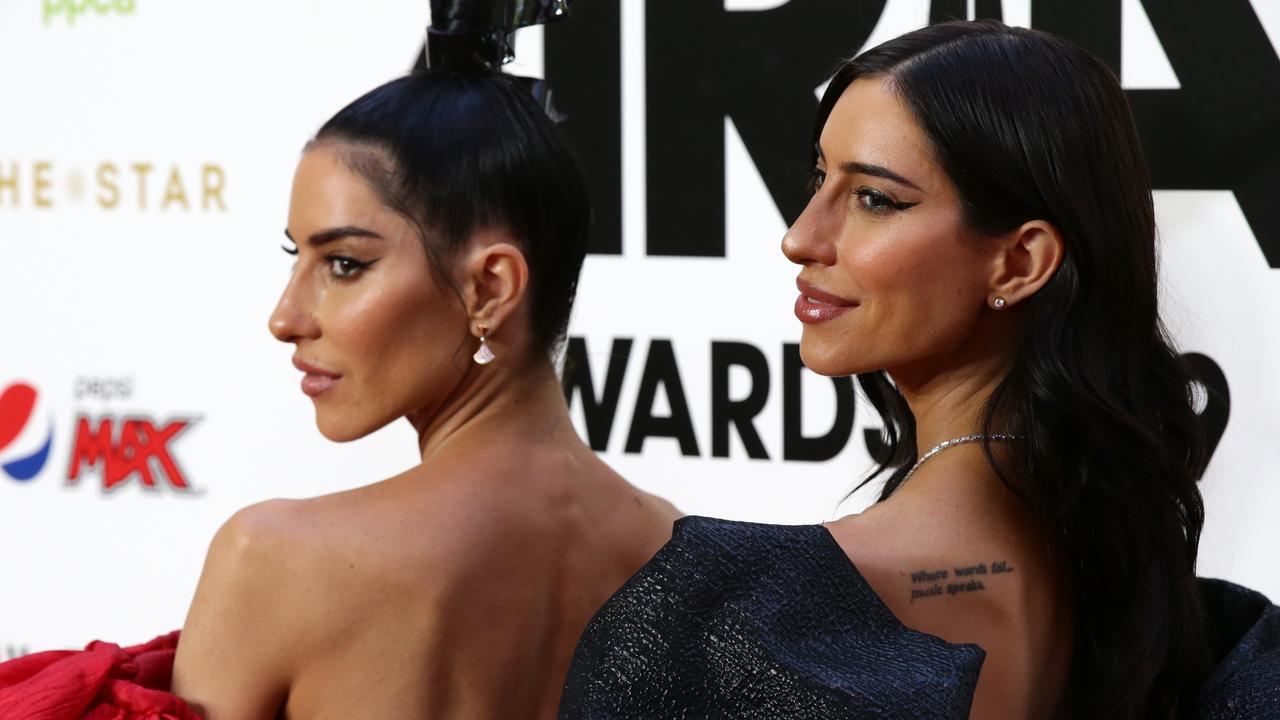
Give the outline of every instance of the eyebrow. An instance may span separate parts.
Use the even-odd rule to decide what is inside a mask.
[[[352,226],[343,226],[322,231],[311,235],[308,242],[311,247],[318,247],[344,238],[353,237],[373,238],[381,240],[385,238],[379,234],[370,230]],[[295,240],[286,227],[284,233],[288,239],[296,244]]]
[[[923,192],[919,186],[903,176],[883,166],[867,163],[850,161],[839,164],[839,169],[843,172],[850,174],[863,174],[886,179],[899,183]],[[814,148],[816,156],[819,161],[825,161],[825,156],[820,146],[816,142]]]
[[[884,178],[910,187],[923,192],[919,186],[897,173],[885,167],[878,165],[851,161],[839,164],[841,171],[851,174],[861,174]]]

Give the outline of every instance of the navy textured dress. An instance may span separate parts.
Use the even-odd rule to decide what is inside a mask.
[[[688,517],[676,521],[672,539],[606,603],[590,622],[573,658],[559,710],[560,720],[652,720],[717,718],[819,720],[914,718],[966,718],[985,652],[975,645],[957,645],[904,627],[874,593],[827,530],[820,525],[782,526]]]
[[[600,609],[590,622],[573,657],[559,709],[559,720],[691,720],[695,719],[790,720],[887,720],[891,718],[967,719],[985,652],[977,646],[955,644],[906,628],[888,610],[827,530],[820,525],[781,526],[689,517],[676,521],[673,538]],[[1261,595],[1223,581],[1201,581],[1220,664],[1203,691],[1200,718],[1211,720],[1280,718],[1280,611]]]
[[[1280,718],[1280,609],[1258,592],[1225,581],[1201,579],[1200,584],[1209,633],[1218,665],[1201,691],[1201,704],[1197,718],[1201,720],[1259,720]]]

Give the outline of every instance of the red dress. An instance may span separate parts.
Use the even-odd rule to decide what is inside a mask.
[[[48,651],[20,657],[0,664],[0,718],[11,720],[190,720],[202,720],[184,701],[169,692],[179,630],[143,644],[125,648],[101,641],[93,641],[82,651]]]

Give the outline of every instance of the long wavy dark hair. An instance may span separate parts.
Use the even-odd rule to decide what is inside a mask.
[[[980,234],[999,235],[1037,218],[1052,223],[1063,237],[1066,252],[1058,271],[1023,308],[1029,324],[1013,367],[986,403],[982,431],[1020,434],[998,461],[988,442],[984,451],[996,473],[1051,533],[1069,574],[1074,597],[1075,639],[1068,694],[1072,716],[1095,718],[1171,717],[1192,706],[1210,664],[1194,570],[1204,511],[1197,484],[1207,460],[1203,433],[1193,405],[1191,375],[1172,345],[1157,313],[1157,259],[1150,179],[1131,112],[1117,78],[1103,63],[1073,44],[1046,33],[985,21],[943,23],[903,35],[857,56],[838,68],[821,102],[814,133],[815,144],[835,103],[854,79],[886,78],[931,141],[934,156],[959,192],[969,226]],[[884,371],[859,375],[858,381],[887,426],[874,477],[889,473],[880,500],[894,493],[917,455],[914,416]]]

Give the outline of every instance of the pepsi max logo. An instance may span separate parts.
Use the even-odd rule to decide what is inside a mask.
[[[172,443],[194,423],[194,419],[183,418],[161,423],[142,417],[117,418],[109,416],[94,419],[82,414],[77,421],[67,482],[74,485],[85,470],[96,470],[101,474],[104,491],[111,491],[135,478],[142,487],[152,490],[159,489],[161,480],[166,481],[171,488],[184,491],[192,488],[173,451]]]
[[[47,426],[34,420],[39,393],[36,388],[27,383],[17,382],[4,388],[0,395],[0,470],[10,478],[22,482],[30,481],[40,473],[48,461],[53,439],[53,426],[51,418]]]

